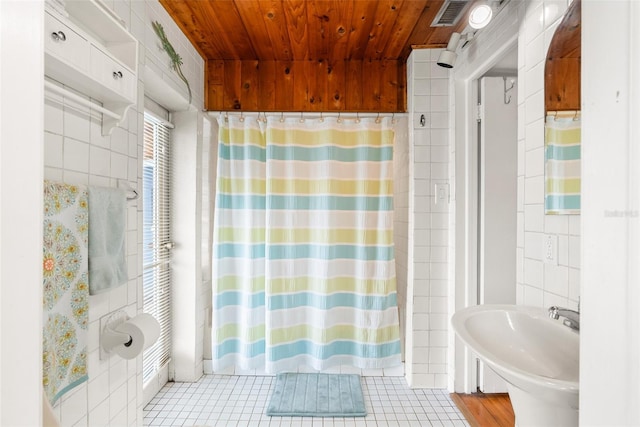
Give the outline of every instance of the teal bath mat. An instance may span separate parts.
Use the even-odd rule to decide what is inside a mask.
[[[274,390],[266,412],[270,416],[330,417],[362,417],[367,415],[359,375],[351,374],[291,373],[282,373],[277,375]]]

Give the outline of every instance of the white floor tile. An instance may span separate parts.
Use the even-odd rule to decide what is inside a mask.
[[[144,409],[144,426],[178,426],[293,427],[342,427],[423,426],[469,426],[445,390],[421,389],[409,389],[403,377],[362,376],[362,388],[368,412],[367,417],[353,418],[270,417],[265,414],[275,376],[249,376],[205,375],[196,383],[167,383]]]

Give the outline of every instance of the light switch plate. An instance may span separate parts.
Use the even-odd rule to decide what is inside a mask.
[[[443,183],[434,183],[434,202],[437,206],[437,204],[445,204],[449,202],[449,184]]]
[[[543,241],[542,254],[544,263],[554,265],[558,265],[558,236],[549,234],[543,236]]]

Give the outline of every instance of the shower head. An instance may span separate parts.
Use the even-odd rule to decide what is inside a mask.
[[[454,65],[457,58],[457,54],[456,51],[460,42],[460,41],[467,42],[473,38],[473,33],[468,33],[461,35],[460,33],[454,32],[451,37],[445,50],[442,51],[438,59],[437,64],[438,65],[445,68],[453,68]]]
[[[438,65],[445,68],[453,68],[454,65],[457,58],[457,54],[453,51],[445,50],[443,51],[442,51],[437,62],[437,66]]]

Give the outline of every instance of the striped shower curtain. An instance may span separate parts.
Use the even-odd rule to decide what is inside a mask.
[[[579,112],[548,112],[545,123],[545,214],[579,214],[581,202],[581,118]]]
[[[219,122],[219,145],[214,224],[213,273],[213,370],[217,371],[231,365],[247,370],[261,368],[265,363],[265,233],[266,144],[264,132],[256,120],[243,120],[233,116]]]
[[[220,165],[218,179],[217,231],[214,237],[216,270],[214,289],[215,314],[213,348],[214,370],[233,364],[243,369],[263,368],[270,373],[296,370],[301,364],[320,371],[339,364],[363,368],[379,368],[395,366],[401,363],[393,247],[393,206],[392,157],[394,133],[387,120],[306,119],[270,117],[266,123],[260,161],[251,156],[251,174],[242,165],[225,171],[226,147],[237,145],[238,155],[248,157],[249,151],[238,146],[241,140],[246,140],[248,118],[243,126],[234,120],[220,124]],[[221,218],[246,218],[252,219],[237,232],[238,224],[221,239],[228,222]],[[241,313],[250,310],[254,321],[241,326]],[[223,200],[234,200],[250,198],[251,202],[225,204]]]

